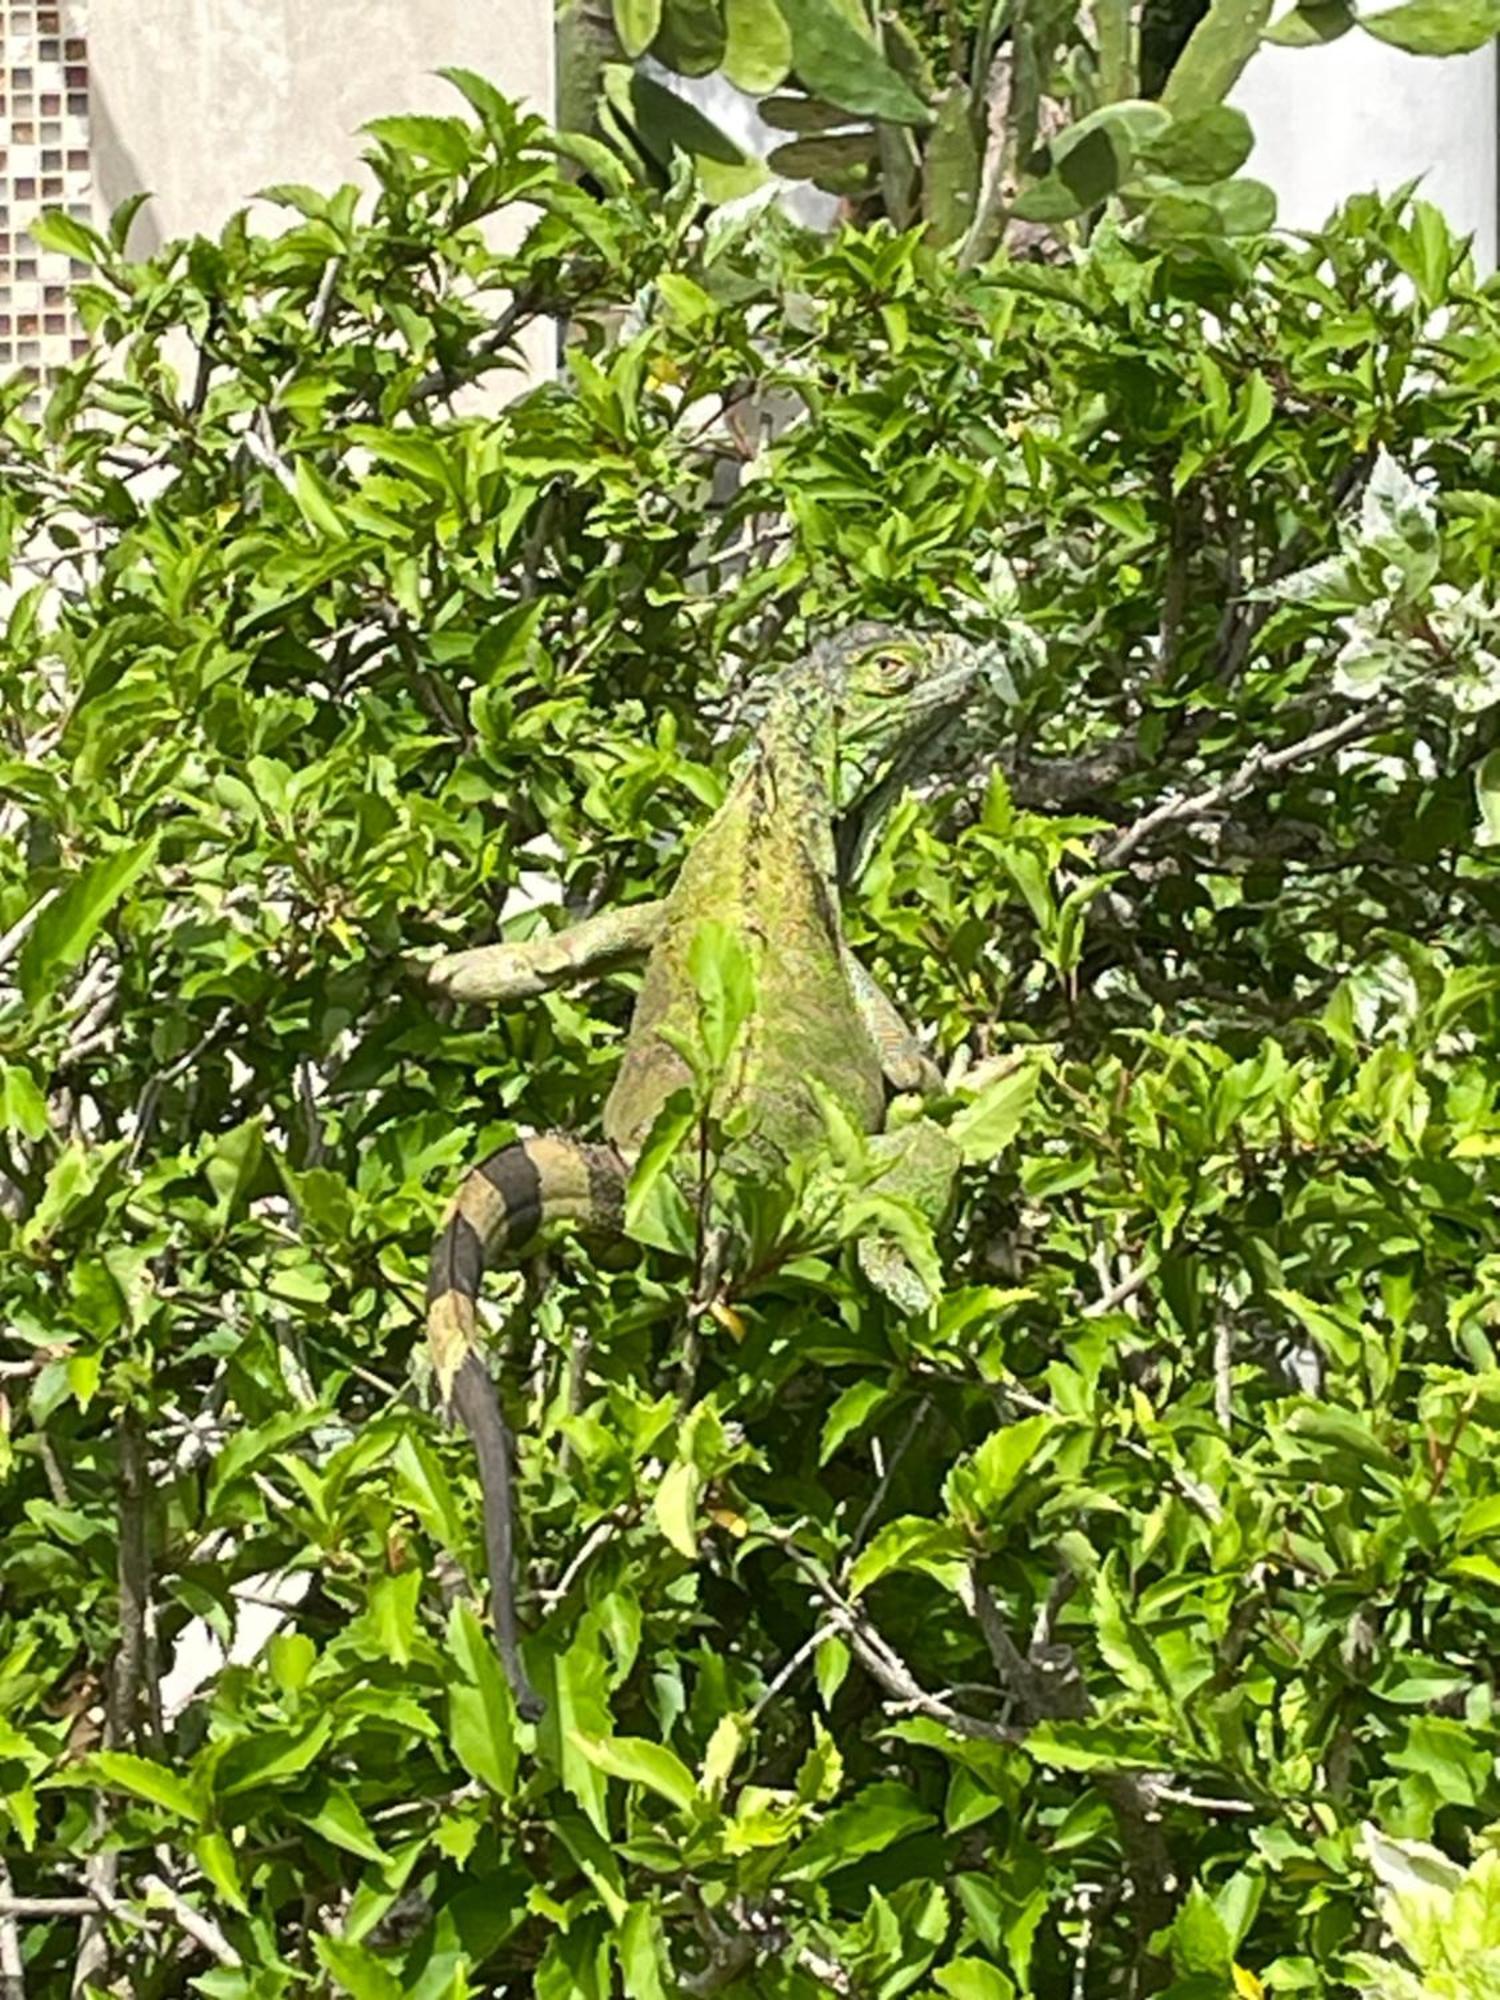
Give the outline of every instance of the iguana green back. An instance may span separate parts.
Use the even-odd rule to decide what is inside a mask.
[[[441,1386],[473,1435],[481,1458],[498,1647],[525,1714],[541,1711],[520,1667],[511,1592],[510,1449],[493,1384],[476,1350],[475,1301],[485,1267],[520,1250],[550,1220],[574,1220],[598,1230],[619,1230],[628,1172],[666,1099],[691,1081],[688,1063],[672,1038],[692,1038],[700,1002],[688,959],[695,938],[711,922],[738,942],[753,966],[755,1003],[707,1109],[736,1135],[718,1171],[769,1177],[825,1130],[817,1090],[833,1095],[857,1127],[874,1134],[883,1126],[887,1078],[907,1082],[921,1064],[890,1006],[852,960],[843,939],[836,876],[836,825],[851,815],[858,840],[869,834],[858,818],[894,800],[908,780],[930,766],[961,714],[979,695],[998,656],[946,635],[911,636],[862,625],[823,645],[777,679],[763,721],[724,802],[694,844],[670,894],[647,915],[622,913],[631,937],[649,953],[620,1071],[603,1111],[604,1146],[554,1134],[509,1145],[470,1173],[457,1194],[435,1245],[429,1286],[428,1335]],[[591,955],[612,963],[622,956],[616,931],[596,919],[589,928]],[[450,985],[473,993],[469,968],[450,960]],[[562,940],[546,941],[546,964],[555,963]]]

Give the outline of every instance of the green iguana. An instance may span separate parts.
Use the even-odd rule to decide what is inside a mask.
[[[618,1076],[603,1110],[603,1144],[555,1134],[508,1144],[467,1174],[438,1234],[431,1259],[427,1331],[441,1390],[473,1439],[479,1459],[497,1648],[522,1713],[533,1719],[543,1711],[520,1662],[513,1594],[512,1445],[492,1379],[478,1349],[475,1302],[486,1266],[517,1257],[547,1223],[570,1220],[594,1232],[620,1233],[630,1171],[665,1102],[692,1080],[676,1041],[693,1033],[700,999],[689,963],[694,940],[709,922],[738,939],[754,970],[754,1008],[714,1089],[709,1115],[735,1133],[718,1169],[769,1180],[823,1137],[829,1098],[866,1134],[884,1133],[887,1089],[930,1092],[938,1078],[893,1006],[846,948],[838,907],[838,852],[864,842],[908,783],[932,766],[936,750],[1003,669],[1003,652],[943,635],[910,636],[864,624],[824,643],[776,678],[765,718],[720,808],[698,837],[666,898],[600,915],[546,939],[453,954],[426,969],[432,986],[462,1000],[517,1000],[645,956],[646,966]],[[890,1157],[880,1184],[904,1193],[937,1221],[950,1196],[958,1155],[936,1123],[919,1118],[875,1141]],[[860,1245],[861,1261],[875,1282],[900,1297],[904,1268],[892,1245]]]

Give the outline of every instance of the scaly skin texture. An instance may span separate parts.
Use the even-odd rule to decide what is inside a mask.
[[[689,1066],[669,1037],[693,1037],[701,1004],[689,961],[694,939],[711,922],[744,947],[754,969],[755,1006],[713,1091],[708,1113],[736,1133],[718,1171],[768,1179],[826,1129],[813,1083],[836,1099],[855,1126],[872,1135],[884,1128],[887,1082],[904,1091],[927,1082],[930,1069],[880,991],[848,956],[838,905],[836,822],[842,820],[856,852],[883,811],[932,763],[939,747],[1001,659],[946,635],[916,637],[862,625],[821,646],[779,678],[764,721],[723,805],[699,837],[665,900],[603,917],[538,943],[456,954],[428,971],[431,985],[462,998],[519,998],[649,952],[619,1075],[603,1111],[604,1147],[557,1134],[506,1146],[466,1177],[435,1242],[429,1287],[428,1336],[441,1387],[474,1439],[480,1466],[497,1645],[523,1715],[542,1713],[520,1661],[512,1579],[511,1441],[477,1343],[475,1302],[485,1267],[520,1254],[547,1222],[570,1219],[596,1231],[619,1232],[628,1173],[667,1098],[692,1082]],[[908,1125],[881,1142],[892,1186],[911,1184],[925,1209],[940,1207],[957,1161],[939,1128]],[[886,1248],[866,1269],[901,1298],[901,1261]]]

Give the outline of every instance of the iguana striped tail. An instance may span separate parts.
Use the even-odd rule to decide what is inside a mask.
[[[445,1403],[459,1416],[475,1447],[483,1497],[487,1555],[497,1648],[522,1716],[536,1721],[546,1706],[529,1684],[521,1662],[514,1596],[514,1546],[513,1443],[492,1378],[477,1347],[476,1302],[485,1270],[524,1251],[545,1224],[570,1220],[601,1231],[618,1232],[622,1222],[626,1171],[617,1151],[552,1134],[505,1146],[467,1174],[432,1248],[427,1301],[427,1337]]]

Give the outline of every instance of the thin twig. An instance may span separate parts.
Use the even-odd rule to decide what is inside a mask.
[[[854,1531],[842,1568],[845,1580],[872,1524],[883,1504],[896,1471],[930,1411],[931,1398],[923,1395],[880,1474],[875,1490]]]
[[[31,930],[40,917],[61,892],[60,886],[54,886],[44,891],[0,937],[0,969],[4,968],[21,948]]]
[[[88,1896],[17,1896],[8,1891],[0,1892],[0,1920],[8,1923],[17,1919],[47,1919],[97,1915],[101,1906],[96,1898]],[[0,1862],[0,1872],[5,1867]]]
[[[203,1949],[220,1964],[230,1968],[240,1968],[243,1959],[216,1923],[195,1908],[159,1874],[151,1873],[141,1877],[141,1888],[150,1899],[163,1904],[180,1930]]]
[[[141,1681],[146,1665],[146,1610],[149,1593],[149,1558],[146,1523],[149,1480],[144,1430],[139,1413],[127,1407],[119,1417],[118,1544],[118,1584],[120,1604],[120,1640],[109,1670],[103,1738],[104,1749],[123,1749],[134,1739],[140,1710]],[[98,1907],[82,1918],[70,1989],[76,2000],[92,1985],[103,1985],[111,1950],[101,1911],[113,1908],[120,1863],[119,1853],[102,1845],[108,1826],[108,1810],[102,1792],[96,1795],[90,1831],[95,1845],[84,1866],[84,1885]]]
[[[4,1859],[0,1856],[0,2000],[25,2000],[25,1967],[17,1919],[22,1913],[14,1908],[15,1899],[12,1879]]]
[[[1200,819],[1249,790],[1264,775],[1318,758],[1333,749],[1379,733],[1393,718],[1392,708],[1383,705],[1363,708],[1326,727],[1274,751],[1257,745],[1228,776],[1194,795],[1165,798],[1117,835],[1099,857],[1100,868],[1115,869],[1163,826],[1178,821]]]
[[[265,434],[270,429],[268,413],[264,409],[257,414],[254,426],[243,434],[241,441],[248,454],[275,477],[284,490],[295,499],[297,492],[295,475],[286,461]]]
[[[1149,1774],[1143,1781],[1143,1786],[1155,1803],[1177,1804],[1210,1814],[1239,1815],[1255,1815],[1261,1810],[1255,1803],[1246,1800],[1203,1795],[1162,1782]]]
[[[1234,1353],[1234,1326],[1227,1312],[1220,1317],[1215,1329],[1213,1360],[1215,1417],[1220,1429],[1228,1436],[1232,1425],[1232,1377]]]
[[[1147,1269],[1136,1265],[1130,1269],[1126,1275],[1095,1300],[1083,1308],[1083,1317],[1092,1317],[1104,1315],[1130,1300],[1143,1288],[1151,1274]]]
[[[148,1079],[137,1102],[134,1115],[134,1131],[127,1159],[127,1167],[134,1167],[154,1125],[160,1098],[166,1088],[189,1070],[228,1024],[228,1012],[223,1012],[191,1047],[167,1066]]]
[[[486,364],[500,355],[520,326],[539,312],[543,302],[539,287],[527,287],[517,292],[495,320],[488,334],[471,348],[463,366],[457,372],[438,368],[420,378],[407,395],[408,405],[441,396],[449,396],[483,371]]]
[[[838,1629],[836,1621],[826,1621],[816,1627],[778,1671],[749,1711],[745,1719],[747,1725],[753,1724],[760,1715],[797,1673],[805,1662],[828,1637],[835,1636]]]
[[[832,1622],[841,1630],[866,1671],[901,1705],[940,1721],[956,1733],[972,1739],[1013,1744],[1025,1733],[959,1711],[920,1684],[910,1668],[863,1612],[850,1603],[816,1562],[793,1541],[789,1533],[780,1530],[772,1535],[806,1576],[832,1613]]]
[[[618,1509],[595,1524],[563,1570],[556,1583],[538,1593],[537,1600],[540,1610],[549,1611],[565,1598],[580,1574],[592,1557],[630,1523],[638,1511],[634,1506]]]

